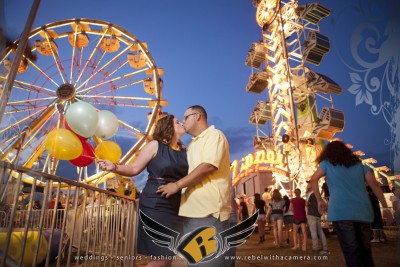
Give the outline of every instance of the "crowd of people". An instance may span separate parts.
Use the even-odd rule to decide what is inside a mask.
[[[363,165],[359,158],[341,141],[332,141],[326,145],[319,157],[319,167],[309,180],[305,195],[298,188],[294,190],[294,195],[291,199],[286,195],[282,196],[280,190],[266,187],[262,199],[264,206],[260,206],[259,195],[255,193],[256,205],[252,205],[251,197],[240,196],[238,219],[244,219],[254,212],[265,213],[265,223],[270,225],[274,238],[274,245],[284,247],[283,228],[286,232],[286,243],[294,250],[298,249],[307,250],[307,234],[311,234],[312,251],[322,254],[329,254],[327,239],[322,227],[322,217],[327,216],[326,220],[332,224],[338,238],[347,266],[374,266],[371,250],[371,243],[386,242],[387,238],[383,230],[383,225],[400,224],[399,215],[399,188],[393,187],[393,193],[390,197],[392,208],[389,208],[381,188],[375,178],[373,171],[369,168]],[[264,235],[265,229],[262,225],[258,232],[261,243],[265,241]],[[325,179],[321,187],[319,181],[321,177]],[[243,208],[246,203],[248,208]]]
[[[308,222],[313,242],[313,251],[323,254],[329,253],[325,236],[321,226],[321,215],[318,211],[316,198],[311,190],[307,191],[307,200],[301,197],[301,192],[299,188],[294,190],[295,196],[291,199],[286,195],[282,196],[280,190],[270,187],[266,187],[262,198],[257,192],[254,196],[254,205],[252,197],[247,198],[245,194],[236,197],[236,201],[238,208],[237,216],[239,221],[244,220],[255,212],[259,213],[257,225],[259,237],[259,243],[265,242],[265,226],[268,225],[271,229],[274,239],[273,244],[278,247],[282,247],[292,245],[292,250],[300,249],[307,251],[307,236],[308,230],[306,227]],[[321,250],[319,250],[318,243],[318,238],[322,239]],[[308,189],[312,188],[308,185]]]

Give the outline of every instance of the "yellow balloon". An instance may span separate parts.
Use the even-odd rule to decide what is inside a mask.
[[[32,266],[35,254],[36,245],[39,240],[39,233],[36,231],[29,231],[27,232],[25,249],[22,262],[24,266]],[[23,246],[24,232],[12,232],[11,234],[8,253],[9,256],[16,261],[18,261],[21,255],[22,251],[21,251]],[[42,234],[40,237],[40,244],[36,263],[38,264],[44,260],[47,254],[48,246],[48,242]],[[0,249],[5,249],[5,241],[8,234],[4,232],[0,232]]]
[[[98,144],[96,148],[95,149],[95,153],[98,158],[103,159],[109,160],[114,163],[117,163],[120,159],[122,157],[122,153],[121,149],[118,144],[112,141],[103,141],[102,143]]]
[[[58,159],[63,160],[70,160],[74,159],[78,157],[82,154],[83,149],[82,144],[78,137],[70,131],[66,129],[61,128],[57,128],[48,133],[45,140],[45,147],[48,153],[52,156]]]

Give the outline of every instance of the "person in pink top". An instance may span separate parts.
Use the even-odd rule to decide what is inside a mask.
[[[295,198],[291,198],[291,208],[293,211],[293,237],[294,245],[291,249],[296,249],[300,248],[300,240],[298,240],[299,236],[298,232],[299,228],[300,227],[301,227],[302,237],[302,243],[301,241],[303,251],[306,251],[307,236],[306,225],[307,220],[306,217],[306,211],[305,209],[306,205],[306,201],[302,198],[300,197],[301,193],[300,189],[296,188],[298,189],[295,189]]]

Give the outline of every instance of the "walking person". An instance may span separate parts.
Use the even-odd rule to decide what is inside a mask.
[[[240,198],[239,210],[241,215],[241,219],[242,221],[247,219],[248,217],[249,219],[249,214],[247,202],[246,195],[243,194]]]
[[[384,215],[389,224],[393,220],[382,191],[369,167],[363,165],[360,159],[341,141],[332,141],[325,146],[318,159],[319,166],[311,178],[311,185],[317,199],[320,212],[326,211],[327,206],[319,191],[318,180],[325,175],[329,185],[330,193],[328,220],[333,222],[333,225],[338,237],[345,259],[347,267],[355,267],[362,266],[371,267],[375,266],[371,252],[370,235],[370,224],[373,219],[373,210],[365,188],[365,182],[368,184],[381,203],[384,210]]]
[[[266,188],[265,186],[264,192],[261,196],[261,198],[265,201],[267,209],[268,212],[269,203],[271,199],[271,197],[272,193],[271,195],[272,186],[267,186]],[[268,216],[267,217],[267,225],[271,224],[270,223]]]
[[[311,235],[312,241],[312,250],[321,254],[329,254],[326,236],[322,228],[321,221],[321,215],[318,209],[318,203],[314,193],[311,187],[311,183],[306,186],[308,190],[306,203],[307,207],[307,220]],[[319,238],[321,241],[322,249],[323,250],[319,251],[318,242]]]
[[[168,199],[163,198],[155,192],[159,186],[165,184],[174,183],[180,179],[188,173],[188,165],[186,156],[186,152],[181,143],[180,139],[185,133],[183,126],[173,115],[166,115],[158,120],[154,131],[153,138],[140,152],[136,160],[131,165],[118,165],[106,160],[98,160],[100,168],[104,171],[111,171],[126,176],[134,176],[140,173],[147,167],[148,179],[140,197],[139,204],[139,210],[155,221],[162,221],[163,225],[178,232],[182,232],[182,218],[178,216],[181,194],[179,189],[175,195]],[[146,266],[169,267],[173,261],[166,258],[172,258],[176,255],[166,247],[162,247],[155,244],[151,238],[144,230],[141,220],[139,220],[137,241],[139,254],[151,256],[151,260]]]
[[[392,189],[393,196],[392,194],[389,199],[392,205],[392,208],[394,220],[395,225],[400,225],[400,188],[393,186]],[[389,224],[387,223],[387,225],[391,225]]]
[[[266,188],[265,186],[264,192],[261,197],[265,202],[268,207],[269,202],[271,199],[271,188],[272,187],[268,186]]]
[[[294,192],[295,192],[295,198],[291,198],[291,207],[293,210],[293,216],[294,220],[293,229],[293,239],[294,245],[291,249],[299,249],[301,243],[301,250],[306,251],[307,242],[307,238],[306,223],[307,223],[306,212],[305,208],[306,204],[305,200],[301,197],[301,193],[300,189],[296,188]],[[301,236],[302,238],[300,240],[299,227],[301,230]]]
[[[285,228],[286,236],[286,243],[289,244],[290,244],[290,231],[294,232],[293,231],[293,211],[290,207],[290,200],[288,196],[286,195],[282,197],[285,202],[285,204],[283,212],[283,220]]]
[[[285,203],[278,189],[274,189],[272,193],[272,197],[269,203],[268,216],[269,217],[272,224],[274,236],[274,244],[279,247],[283,246],[282,245],[282,237],[283,215],[283,211],[285,204]]]
[[[386,237],[383,230],[383,223],[381,210],[379,205],[379,201],[378,199],[373,192],[371,188],[372,187],[367,186],[366,189],[371,202],[372,207],[374,215],[374,217],[373,221],[371,225],[372,233],[372,238],[371,242],[374,243],[382,242],[386,242]]]
[[[229,228],[229,220],[231,209],[230,193],[231,189],[230,168],[229,148],[227,140],[224,134],[213,126],[209,126],[207,120],[207,114],[205,110],[202,106],[196,105],[190,107],[185,111],[183,119],[183,125],[187,133],[193,136],[193,140],[189,145],[187,150],[189,167],[189,174],[177,182],[160,186],[157,191],[162,196],[168,198],[184,187],[184,191],[182,194],[179,215],[184,217],[184,233],[189,233],[201,227],[207,227],[214,226],[217,234]],[[223,266],[230,264],[222,255],[209,261],[190,266]]]
[[[257,193],[254,195],[255,201],[256,213],[258,210],[258,217],[257,222],[259,238],[259,243],[261,243],[265,241],[264,234],[265,234],[266,214],[266,206],[265,201],[261,199],[261,197],[259,193]]]

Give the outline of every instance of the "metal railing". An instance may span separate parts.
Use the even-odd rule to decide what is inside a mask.
[[[36,266],[40,264],[44,266],[84,266],[88,264],[98,266],[135,266],[136,251],[137,204],[134,199],[105,190],[74,181],[21,167],[0,161],[0,267],[8,264],[20,266]],[[28,179],[32,182],[30,193],[22,193],[22,184]]]

